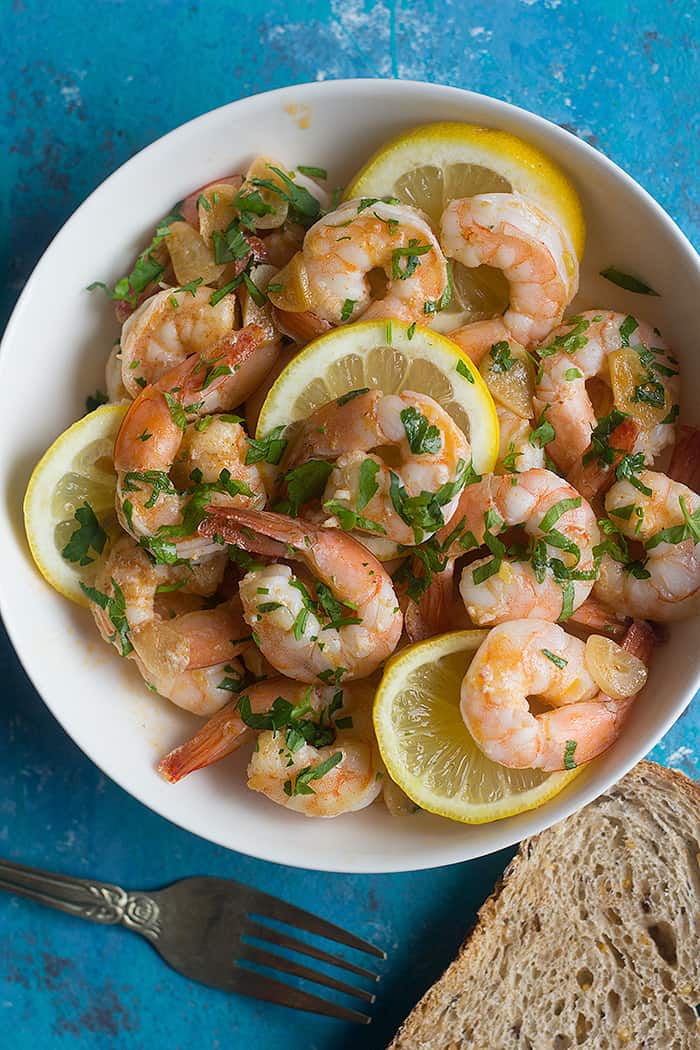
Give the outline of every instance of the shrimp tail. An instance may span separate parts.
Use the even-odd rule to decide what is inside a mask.
[[[629,624],[630,618],[622,613],[612,610],[596,599],[589,596],[571,615],[569,619],[573,622],[597,632],[603,632],[608,636],[614,638],[620,638],[625,632]]]
[[[174,749],[162,758],[158,764],[157,771],[167,781],[175,783],[196,770],[214,764],[237,750],[250,734],[241,721],[236,698],[218,712],[188,741]]]
[[[672,455],[668,470],[668,476],[674,480],[683,484],[696,493],[700,492],[700,428],[684,425],[680,426],[680,434]]]
[[[290,547],[296,550],[303,549],[302,542],[305,523],[313,534],[318,527],[301,519],[291,520],[282,515],[261,511],[248,511],[244,509],[209,506],[207,510],[207,516],[199,526],[199,534],[210,537],[221,536],[229,543],[234,544],[246,551],[269,557],[283,557],[289,554]]]
[[[424,593],[418,601],[408,600],[404,616],[404,624],[407,636],[412,643],[461,627],[467,622],[463,603],[455,598],[454,586],[455,558],[450,558],[443,571],[434,575]]]
[[[621,643],[621,647],[641,660],[648,667],[650,666],[654,650],[657,643],[657,636],[651,625],[647,621],[637,619],[629,626]]]

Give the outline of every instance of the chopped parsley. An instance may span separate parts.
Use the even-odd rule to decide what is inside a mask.
[[[456,366],[456,371],[471,384],[475,383],[474,377],[468,365],[463,360],[459,360]]]
[[[432,245],[421,245],[418,239],[410,238],[407,246],[397,248],[392,251],[392,280],[405,280],[413,275],[420,264],[420,257],[428,252],[432,251]]]
[[[600,276],[612,283],[626,290],[639,294],[644,294],[654,296],[659,296],[657,292],[644,282],[637,278],[620,270],[613,266],[611,266],[600,272]]]
[[[125,301],[133,307],[137,304],[139,297],[146,288],[160,277],[164,270],[164,266],[155,254],[156,250],[170,232],[170,223],[184,220],[177,207],[174,212],[166,216],[158,225],[151,241],[147,248],[138,257],[131,272],[118,280],[110,294],[112,299],[119,301]]]
[[[307,795],[316,794],[309,783],[323,777],[343,759],[343,752],[337,752],[315,767],[310,766],[306,767],[299,772],[294,780],[287,780],[284,784],[284,791],[288,796]]]
[[[195,298],[197,289],[203,282],[203,277],[198,277],[181,287],[175,289],[175,292],[188,293]]]
[[[85,402],[86,413],[92,412],[97,408],[109,402],[108,395],[102,391],[98,389],[95,393],[87,396]]]
[[[214,231],[212,235],[215,262],[219,265],[235,262],[239,262],[249,257],[252,251],[250,243],[242,230],[238,219],[233,219],[224,232]]]
[[[578,496],[576,497],[564,498],[549,508],[541,520],[539,526],[540,530],[545,534],[549,532],[562,515],[571,510],[579,508],[582,503],[582,498]]]
[[[400,411],[400,418],[403,424],[410,449],[414,454],[429,454],[434,455],[438,453],[442,446],[442,438],[439,428],[429,422],[426,416],[412,405]]]
[[[357,512],[345,506],[337,500],[331,500],[324,502],[323,506],[326,511],[336,517],[340,526],[343,531],[350,531],[357,529],[372,532],[379,534],[386,534],[386,529],[379,523],[373,521],[363,516]]]
[[[357,301],[347,298],[344,302],[341,311],[341,321],[344,322],[348,320],[351,316]]]
[[[106,533],[100,524],[90,504],[86,500],[82,506],[76,509],[74,516],[78,526],[61,552],[63,558],[68,561],[75,562],[82,566],[90,565],[95,559],[88,554],[90,550],[99,555],[103,552],[107,538]]]
[[[378,484],[376,480],[376,476],[379,470],[379,463],[372,459],[364,459],[359,469],[358,500],[357,505],[358,511],[362,511],[367,505],[376,493],[378,489]]]
[[[546,657],[560,669],[562,669],[569,663],[566,659],[543,647],[542,652],[545,657]]]
[[[152,490],[151,495],[144,505],[147,510],[153,507],[161,494],[176,495],[177,491],[166,472],[153,470],[145,471],[130,471],[125,473],[123,484],[123,490],[127,492],[141,491],[141,486],[137,482],[150,486]]]
[[[550,421],[545,418],[547,410],[552,406],[546,405],[538,419],[535,427],[529,436],[529,443],[534,447],[542,448],[554,440],[556,436],[556,432],[554,427]]]
[[[246,465],[251,465],[260,462],[265,462],[275,465],[279,464],[288,442],[281,436],[285,428],[284,425],[279,425],[269,432],[263,439],[248,438],[248,450],[245,460]]]
[[[118,641],[121,653],[124,658],[134,650],[128,635],[129,625],[126,615],[126,604],[123,592],[121,588],[114,578],[111,578],[113,593],[112,597],[93,587],[86,585],[80,580],[80,587],[90,601],[95,603],[105,610],[114,628],[114,632],[109,641]]]
[[[619,327],[619,335],[623,347],[630,347],[630,337],[639,327],[637,320],[632,315],[627,315]]]
[[[489,352],[491,363],[488,369],[493,373],[503,373],[509,371],[516,363],[516,359],[512,357],[511,350],[509,342],[504,339],[493,344]]]
[[[286,487],[287,499],[276,505],[275,510],[296,517],[304,504],[321,497],[333,468],[332,464],[322,460],[310,460],[284,474],[284,480]]]
[[[291,220],[299,222],[303,226],[308,227],[312,225],[320,215],[321,209],[320,202],[305,188],[296,184],[287,174],[273,165],[266,165],[283,182],[283,187],[268,179],[253,178],[251,181],[254,186],[264,188],[278,196],[289,204]]]
[[[354,399],[369,392],[369,388],[357,388],[359,389],[352,390],[336,399],[336,404],[338,407],[342,407]]]
[[[328,173],[326,169],[320,167],[308,165],[302,165],[297,165],[297,170],[301,173],[312,178],[317,178],[325,181],[328,177]]]
[[[645,548],[650,551],[662,543],[678,544],[688,539],[692,539],[694,543],[700,542],[700,507],[691,514],[688,509],[684,496],[679,496],[679,505],[684,519],[682,524],[666,528],[654,534],[645,542]]]
[[[390,471],[390,497],[395,510],[403,520],[413,529],[416,544],[423,541],[426,532],[435,532],[445,524],[441,508],[449,503],[462,489],[466,484],[472,467],[460,460],[457,465],[455,481],[443,483],[436,492],[422,491],[419,495],[410,497],[395,472]]]
[[[568,740],[565,745],[563,761],[564,769],[569,770],[575,769],[577,765],[574,759],[574,754],[577,747],[577,742],[572,740]]]

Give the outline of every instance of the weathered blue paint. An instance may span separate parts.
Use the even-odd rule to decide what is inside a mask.
[[[523,105],[567,126],[616,160],[649,189],[697,243],[700,217],[692,191],[697,175],[697,31],[692,0],[469,0],[305,0],[270,0],[265,4],[127,0],[54,0],[7,0],[0,13],[3,106],[0,121],[2,280],[0,308],[5,319],[27,275],[56,230],[84,196],[118,165],[153,138],[207,109],[254,92],[308,80],[360,75],[425,79],[471,88]],[[435,872],[375,877],[319,875],[277,867],[223,851],[169,825],[106,781],[63,733],[34,692],[3,636],[0,673],[4,685],[0,735],[0,855],[144,888],[195,872],[235,876],[314,908],[385,944],[391,955],[372,1028],[365,1032],[228,996],[189,983],[168,971],[146,944],[116,929],[99,929],[11,898],[0,898],[0,1045],[15,1049],[81,1047],[125,1050],[260,1047],[266,1050],[319,1050],[382,1047],[399,1019],[450,958],[509,854]],[[652,755],[699,778],[700,714],[690,709]]]

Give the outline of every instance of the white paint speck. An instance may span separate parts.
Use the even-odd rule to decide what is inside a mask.
[[[59,89],[67,105],[78,105],[82,104],[80,89],[77,85],[64,85]]]
[[[680,746],[669,755],[666,760],[669,766],[679,768],[682,763],[694,760],[694,753],[692,749],[684,745]]]
[[[469,29],[469,35],[473,38],[478,38],[486,42],[492,38],[493,34],[491,30],[487,30],[484,26],[476,26]]]

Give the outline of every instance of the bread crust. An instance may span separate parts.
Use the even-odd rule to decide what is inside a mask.
[[[642,761],[617,784],[566,821],[522,842],[519,850],[480,909],[475,922],[461,946],[458,955],[432,987],[426,992],[400,1027],[387,1050],[468,1050],[508,1050],[501,1042],[487,1045],[465,1040],[461,1032],[444,1033],[438,1026],[455,1003],[464,995],[465,981],[475,978],[469,971],[469,961],[482,956],[488,958],[486,947],[494,927],[502,926],[503,895],[530,862],[530,857],[552,838],[560,833],[565,824],[590,818],[595,819],[596,809],[615,796],[629,797],[637,791],[651,788],[660,792],[660,800],[678,794],[688,810],[693,810],[700,840],[700,786],[679,771],[663,767],[648,761]],[[684,1033],[679,1042],[673,1042],[673,1048],[700,1048],[700,1026],[695,1033]],[[642,1046],[656,1049],[655,1043],[635,1042],[636,1034],[630,1033],[630,1042],[613,1040],[607,1045],[636,1050]],[[553,1042],[521,1043],[514,1024],[514,1041],[508,1047],[530,1046],[537,1050],[557,1046]],[[581,1045],[598,1050],[598,1044],[586,1040],[558,1045]],[[696,955],[700,957],[700,927],[695,945]],[[700,1001],[700,979],[697,986],[691,993]],[[664,1043],[663,1050],[670,1050],[671,1044]],[[512,910],[512,901],[504,906]],[[696,861],[700,867],[700,853]],[[484,994],[489,994],[485,985]]]

